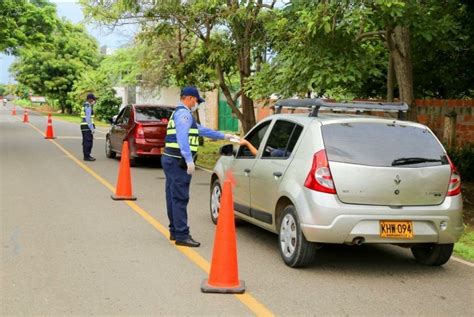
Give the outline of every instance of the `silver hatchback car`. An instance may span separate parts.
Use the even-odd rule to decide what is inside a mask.
[[[463,230],[460,177],[442,145],[428,127],[412,122],[351,114],[326,113],[317,115],[319,108],[386,111],[407,111],[407,105],[356,103],[329,103],[317,99],[283,100],[277,103],[277,109],[284,107],[310,107],[310,114],[274,114],[259,123],[244,137],[259,150],[255,157],[245,145],[234,150],[231,144],[224,146],[211,178],[210,210],[213,223],[217,223],[222,183],[230,169],[236,181],[233,194],[235,217],[278,234],[279,248],[283,260],[289,267],[300,267],[310,264],[317,254],[317,249],[327,243],[360,245],[366,243],[393,244],[410,248],[416,260],[424,265],[442,265],[448,261],[452,253],[454,244],[459,238]]]

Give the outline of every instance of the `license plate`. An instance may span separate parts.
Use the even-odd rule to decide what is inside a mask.
[[[385,238],[390,238],[411,239],[414,237],[412,221],[380,221],[380,237]]]

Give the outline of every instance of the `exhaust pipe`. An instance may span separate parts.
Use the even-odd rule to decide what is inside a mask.
[[[365,241],[365,238],[361,237],[355,237],[352,242],[353,245],[361,246]]]

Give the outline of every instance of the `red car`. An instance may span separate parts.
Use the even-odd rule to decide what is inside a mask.
[[[168,106],[146,105],[128,105],[121,110],[117,116],[110,120],[111,125],[110,129],[106,135],[106,141],[105,150],[107,158],[113,158],[121,152],[123,140],[128,140],[130,152],[130,164],[135,166],[137,158],[144,157],[160,157],[164,148],[167,125],[174,108]]]

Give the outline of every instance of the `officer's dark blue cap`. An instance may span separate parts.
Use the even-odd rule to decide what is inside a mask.
[[[199,94],[199,92],[197,88],[193,86],[186,86],[188,87],[184,87],[181,91],[181,96],[192,96],[197,98],[198,99],[198,103],[201,103],[205,101]]]
[[[87,95],[87,99],[90,100],[88,99],[96,100],[96,98],[94,94],[90,93]]]

